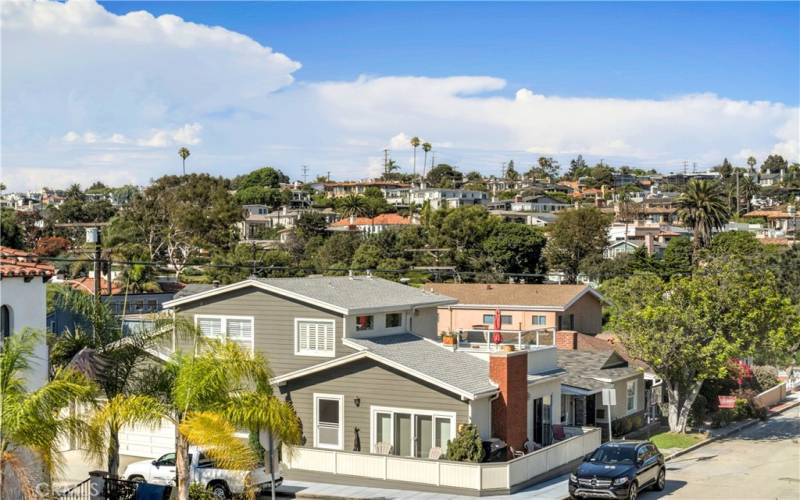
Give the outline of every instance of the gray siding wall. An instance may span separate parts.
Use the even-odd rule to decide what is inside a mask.
[[[275,376],[305,368],[334,359],[333,357],[299,356],[294,354],[294,318],[306,318],[334,320],[336,341],[335,350],[336,358],[356,352],[351,348],[342,344],[343,316],[338,314],[269,293],[253,287],[249,287],[181,306],[178,313],[186,316],[193,322],[195,314],[210,315],[254,316],[254,340],[255,352],[265,355]]]
[[[369,452],[371,439],[370,430],[370,406],[383,406],[423,410],[454,412],[456,416],[456,425],[468,422],[469,404],[465,401],[461,401],[459,397],[370,360],[359,360],[340,367],[336,367],[289,382],[279,388],[282,394],[290,396],[295,409],[303,424],[303,432],[308,448],[314,445],[314,433],[313,398],[314,393],[342,395],[344,407],[344,437],[343,450],[352,451],[354,439],[354,428],[358,426],[362,452]],[[360,406],[356,408],[354,400],[357,395],[360,399]]]

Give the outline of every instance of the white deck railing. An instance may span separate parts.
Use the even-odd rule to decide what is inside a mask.
[[[600,445],[600,430],[596,428],[576,428],[570,432],[578,434],[562,441],[510,461],[498,463],[470,463],[423,459],[298,447],[284,453],[285,460],[284,465],[288,470],[294,470],[346,475],[351,477],[415,483],[422,485],[461,488],[479,491],[490,490],[507,490],[584,456]]]
[[[532,346],[555,345],[556,335],[556,329],[553,327],[544,327],[535,329],[521,330],[503,329],[497,330],[492,328],[480,329],[476,328],[470,329],[459,329],[454,332],[459,335],[459,345],[463,347],[469,347],[492,351],[501,349],[492,340],[495,333],[499,333],[502,340],[498,345],[509,344],[514,345],[517,350],[525,350]]]

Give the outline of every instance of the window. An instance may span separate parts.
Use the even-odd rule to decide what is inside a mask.
[[[11,309],[8,305],[4,305],[0,307],[0,340],[10,337],[12,329],[11,322],[12,321],[11,314]]]
[[[237,343],[246,351],[253,352],[254,330],[254,319],[250,317],[226,316],[195,316],[196,324],[203,336],[214,339],[221,340],[226,340]]]
[[[168,453],[161,456],[157,461],[159,466],[176,466],[176,453]]]
[[[494,325],[495,319],[495,314],[483,314],[483,324]],[[501,315],[501,325],[508,325],[512,324],[512,315]]]
[[[324,395],[314,394],[314,447],[334,449],[342,449],[343,435],[343,396],[339,395]]]
[[[362,316],[357,316],[356,321],[356,331],[360,331],[371,330],[373,329],[374,317],[370,315],[364,315]]]
[[[334,320],[295,319],[295,354],[300,355],[332,357],[335,355],[335,325]]]
[[[402,326],[402,313],[390,313],[386,315],[385,328],[394,328]]]
[[[536,315],[532,316],[532,324],[536,326],[542,326],[546,325],[546,316],[542,315]]]
[[[455,430],[455,417],[454,413],[418,410],[372,407],[372,420],[371,445],[374,453],[377,443],[384,443],[391,446],[391,454],[398,456],[427,458],[432,448],[440,448],[443,454],[446,453],[448,442],[454,438]]]
[[[636,410],[636,392],[637,385],[636,380],[632,380],[627,382],[626,388],[627,410],[628,412],[632,412]]]

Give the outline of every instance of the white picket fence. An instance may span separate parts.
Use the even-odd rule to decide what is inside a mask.
[[[569,463],[591,452],[601,444],[601,432],[596,428],[576,429],[579,434],[544,448],[507,462],[478,464],[437,460],[433,460],[309,448],[295,448],[284,452],[284,466],[290,470],[317,472],[373,479],[414,483],[430,486],[464,488],[478,491],[489,490],[507,490],[556,468]]]

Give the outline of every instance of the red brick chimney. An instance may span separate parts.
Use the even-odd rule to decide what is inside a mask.
[[[556,332],[556,345],[557,349],[564,350],[577,350],[578,335],[578,331],[566,330],[560,330]]]
[[[499,397],[492,402],[492,435],[503,440],[510,446],[521,451],[527,438],[527,411],[528,389],[527,378],[528,358],[526,350],[513,352],[498,352],[490,354],[489,367],[489,375],[491,380],[499,386]]]

